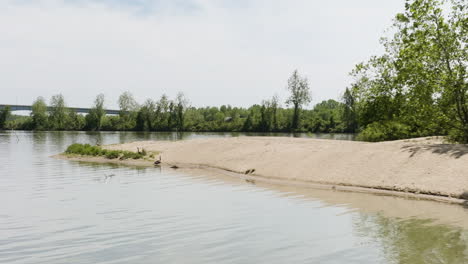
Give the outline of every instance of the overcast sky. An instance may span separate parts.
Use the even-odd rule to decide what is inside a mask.
[[[313,95],[313,104],[329,98],[338,99],[351,80],[348,75],[355,64],[383,51],[378,40],[391,24],[394,15],[403,10],[405,0],[166,0],[0,0],[0,104],[30,104],[38,95],[49,99],[53,94],[63,93],[69,106],[89,107],[98,93],[106,94],[106,107],[115,108],[118,96],[125,91],[130,91],[140,103],[147,98],[157,99],[164,93],[172,97],[179,91],[184,92],[194,106],[221,105],[249,106],[278,93],[283,102],[287,95],[286,80],[295,68],[309,79]]]

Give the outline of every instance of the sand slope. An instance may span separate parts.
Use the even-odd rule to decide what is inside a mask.
[[[154,141],[136,142],[118,145],[105,146],[106,148],[136,151],[137,147],[144,148],[148,151],[161,151],[162,161],[166,164],[182,166],[193,165],[203,165],[241,173],[255,169],[251,176],[259,176],[282,180],[319,183],[365,187],[466,198],[468,191],[468,145],[443,144],[440,138],[425,138],[377,143],[328,140],[271,137],[236,137],[234,138],[202,139],[174,142]]]

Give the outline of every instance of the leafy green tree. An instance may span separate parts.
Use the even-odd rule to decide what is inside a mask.
[[[74,111],[69,110],[68,113],[68,119],[67,130],[71,130],[78,131],[86,129],[86,118],[82,115],[79,114]]]
[[[127,91],[126,91],[119,96],[118,103],[120,110],[119,117],[120,117],[119,121],[118,130],[133,130],[136,124],[136,112],[138,108],[138,104],[131,93]]]
[[[43,97],[38,97],[34,102],[32,105],[32,110],[31,114],[32,122],[32,129],[35,130],[45,130],[49,128],[48,124],[47,107],[46,103]]]
[[[170,129],[169,124],[169,106],[170,102],[168,98],[165,94],[163,94],[156,104],[156,130],[161,131],[167,131]]]
[[[358,128],[357,117],[356,108],[356,104],[355,99],[351,91],[347,87],[343,95],[343,100],[344,106],[342,118],[344,123],[344,131],[350,133],[354,133],[356,132]]]
[[[11,114],[11,108],[8,106],[7,106],[0,110],[0,129],[5,129],[6,127],[6,122]]]
[[[271,100],[269,106],[271,113],[272,117],[272,121],[271,128],[273,131],[278,131],[279,127],[278,118],[278,113],[280,105],[279,104],[279,99],[277,95],[274,95]]]
[[[175,103],[174,110],[176,113],[175,122],[175,126],[177,131],[183,131],[184,129],[184,116],[186,109],[188,105],[189,104],[187,99],[184,94],[185,93],[179,92],[176,97]]]
[[[273,96],[270,100],[263,100],[261,105],[260,112],[260,117],[259,130],[262,132],[278,131],[278,98],[277,96]]]
[[[358,65],[352,74],[356,77],[352,92],[356,99],[358,121],[368,138],[371,133],[388,135],[388,139],[395,137],[384,131],[399,131],[399,138],[431,135],[438,134],[446,134],[449,130],[453,139],[462,142],[468,142],[468,89],[466,71],[467,51],[466,47],[467,37],[467,6],[466,1],[460,0],[444,1],[430,0],[407,0],[405,7],[405,13],[397,14],[392,30],[395,34],[390,38],[384,38],[382,42],[385,48],[385,55],[373,57],[366,63]],[[444,12],[446,5],[451,6],[453,10],[449,13]],[[377,133],[377,129],[383,129],[382,133]],[[366,132],[367,127],[371,130]]]
[[[101,129],[102,124],[102,120],[105,115],[104,104],[105,99],[104,94],[99,94],[96,98],[94,102],[94,104],[89,113],[86,117],[86,125],[89,130],[91,130],[100,131]]]
[[[291,129],[295,130],[299,128],[300,116],[300,112],[303,106],[311,102],[311,94],[309,86],[307,79],[300,76],[296,69],[288,80],[288,84],[287,88],[290,93],[290,95],[286,102],[287,105],[292,105],[294,110],[293,116],[292,118]]]
[[[310,116],[312,119],[305,124],[308,125],[307,130],[312,131],[310,132],[328,133],[343,132],[344,128],[344,124],[341,120],[343,109],[343,104],[337,101],[331,99],[329,100],[323,101],[315,105],[312,111],[306,112],[305,116]]]
[[[63,95],[59,94],[57,95],[52,96],[50,106],[51,104],[51,108],[49,116],[49,123],[51,128],[55,130],[65,130],[69,120],[68,117],[68,111],[66,107]]]
[[[154,129],[154,125],[156,121],[156,105],[154,101],[150,99],[148,99],[139,110],[137,113],[136,124],[136,130],[141,131],[151,131]]]

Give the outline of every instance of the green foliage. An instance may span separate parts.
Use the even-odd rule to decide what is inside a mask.
[[[357,140],[374,142],[390,140],[395,140],[407,138],[411,137],[410,127],[404,124],[399,123],[395,121],[385,121],[383,122],[375,122],[367,126],[362,132],[357,135]]]
[[[114,159],[119,158],[120,154],[120,152],[115,150],[113,151],[107,151],[105,155],[106,158],[109,159]]]
[[[311,95],[309,86],[308,81],[306,78],[300,76],[296,69],[288,80],[288,84],[287,89],[289,90],[290,94],[289,98],[286,100],[286,104],[292,105],[294,110],[291,126],[292,130],[297,130],[299,127],[300,117],[300,113],[303,106],[311,102]]]
[[[43,99],[39,98],[33,103],[33,111],[30,118],[23,118],[15,117],[15,122],[10,121],[8,127],[13,129],[52,130],[95,130],[112,131],[125,130],[148,131],[166,131],[223,132],[291,132],[291,122],[294,110],[280,107],[279,99],[275,96],[268,100],[264,100],[261,105],[254,105],[248,108],[233,107],[229,105],[224,105],[220,107],[209,107],[197,108],[188,106],[187,100],[181,95],[174,102],[163,95],[159,101],[148,100],[135,112],[126,112],[117,116],[105,115],[96,118],[95,111],[102,111],[104,115],[103,101],[98,98],[95,102],[95,106],[87,116],[78,114],[65,107],[63,109],[65,122],[58,125],[52,123],[54,107],[48,116],[47,107]],[[304,132],[343,132],[345,126],[342,120],[343,104],[332,99],[318,104],[311,110],[302,110],[300,125],[293,131]],[[99,118],[101,124],[99,129]]]
[[[6,123],[11,114],[11,110],[9,106],[6,107],[0,110],[0,129],[5,129],[6,127]]]
[[[84,155],[91,156],[99,156],[105,152],[101,147],[97,146],[93,146],[89,144],[80,144],[76,143],[71,145],[66,149],[65,153],[70,154]]]
[[[350,89],[346,88],[346,89],[343,95],[343,104],[344,102],[343,108],[342,117],[344,128],[344,132],[353,133],[357,132],[358,126],[357,114],[356,105],[356,100]]]
[[[133,152],[127,151],[122,151],[122,156],[120,158],[121,160],[130,159],[140,159],[144,157],[144,155],[140,153]]]
[[[32,106],[32,110],[31,114],[32,120],[31,128],[34,130],[47,130],[49,126],[48,125],[47,106],[43,97],[38,97],[34,102]]]
[[[304,122],[311,125],[308,127],[308,131],[313,132],[323,132],[330,133],[343,132],[345,128],[343,121],[342,123],[343,109],[344,107],[342,103],[330,99],[317,104],[309,114],[306,111],[305,115],[310,116],[311,120]]]
[[[90,130],[97,131],[101,130],[102,124],[102,120],[105,114],[104,105],[104,96],[103,94],[99,94],[96,98],[94,104],[89,113],[86,117],[86,127]]]
[[[69,110],[66,107],[63,95],[60,94],[52,96],[51,101],[51,110],[49,116],[49,121],[50,127],[54,130],[66,130],[68,125],[70,124],[69,120],[68,115]]]
[[[459,0],[446,1],[426,0],[406,1],[405,12],[396,15],[392,31],[396,33],[390,38],[384,38],[382,42],[386,51],[382,56],[374,56],[368,62],[357,65],[352,74],[356,79],[352,87],[351,92],[355,99],[355,111],[359,125],[363,130],[364,138],[401,138],[400,130],[393,131],[398,134],[392,137],[386,132],[389,126],[384,124],[402,124],[408,132],[407,136],[420,136],[440,134],[445,134],[450,131],[451,138],[463,143],[468,143],[468,88],[466,70],[468,52],[466,48],[467,38],[467,1]],[[448,6],[453,7],[450,13],[445,12]],[[386,136],[379,135],[383,131]]]
[[[130,159],[142,159],[147,155],[146,151],[138,153],[134,152],[117,150],[109,150],[103,149],[99,146],[93,146],[89,144],[80,144],[76,143],[71,145],[66,149],[65,154],[71,154],[87,156],[101,156],[105,157],[109,159],[113,159],[120,158],[121,160]]]

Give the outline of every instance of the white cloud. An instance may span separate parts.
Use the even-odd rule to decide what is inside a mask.
[[[403,1],[347,0],[323,1],[299,0],[217,1],[211,0],[171,1],[141,1],[142,5],[111,4],[107,1],[77,1],[42,0],[36,1],[4,1],[0,3],[0,103],[30,103],[39,95],[47,97],[57,93],[63,93],[69,105],[78,106],[89,106],[97,94],[102,92],[107,96],[109,107],[115,107],[118,95],[128,89],[141,101],[147,98],[157,99],[163,92],[173,97],[178,91],[185,91],[192,103],[197,106],[226,104],[247,106],[258,102],[277,93],[285,97],[285,83],[293,69],[297,68],[310,79],[315,102],[329,98],[337,98],[348,84],[347,74],[356,63],[379,51],[378,39],[389,25],[394,14],[403,7]]]

